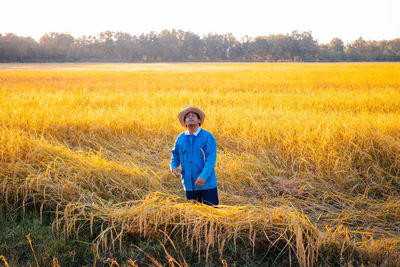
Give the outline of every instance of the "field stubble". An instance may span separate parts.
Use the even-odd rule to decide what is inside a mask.
[[[41,212],[44,208],[56,214],[53,223],[54,231],[79,238],[79,231],[87,227],[93,233],[99,254],[122,247],[124,238],[132,233],[190,247],[200,255],[217,248],[222,258],[226,243],[244,239],[250,247],[264,247],[264,254],[273,246],[281,246],[282,253],[294,255],[298,265],[305,266],[329,262],[332,252],[342,265],[345,259],[366,264],[394,263],[399,260],[400,202],[400,64],[359,63],[352,64],[143,64],[56,66],[41,68],[34,66],[21,70],[4,66],[0,71],[0,199],[10,210],[36,206]],[[183,130],[177,120],[177,113],[188,104],[201,107],[207,114],[204,128],[212,132],[219,146],[216,169],[222,206],[216,209],[185,202],[181,182],[170,175],[168,165],[172,146],[177,135]]]

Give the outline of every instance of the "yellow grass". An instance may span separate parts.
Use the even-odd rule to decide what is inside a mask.
[[[58,215],[53,224],[54,232],[78,235],[81,222],[102,225],[103,231],[95,240],[99,250],[118,249],[125,234],[133,233],[167,239],[178,233],[182,240],[200,254],[209,252],[209,248],[218,248],[221,254],[227,241],[243,237],[253,246],[262,239],[273,245],[283,240],[301,266],[310,266],[316,263],[321,247],[335,245],[344,251],[349,247],[365,251],[371,262],[382,262],[382,256],[394,261],[399,258],[400,179],[400,63],[337,63],[333,64],[71,64],[50,65],[30,64],[22,65],[12,64],[0,66],[0,200],[12,205],[49,205]],[[177,121],[177,113],[189,104],[201,107],[206,113],[204,128],[212,132],[217,139],[218,153],[216,169],[222,208],[215,209],[186,202],[180,181],[169,173],[170,150],[177,135],[184,130]]]

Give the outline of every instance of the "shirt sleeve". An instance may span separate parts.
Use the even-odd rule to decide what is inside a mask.
[[[201,178],[205,180],[206,180],[211,176],[213,171],[214,171],[216,160],[217,152],[217,148],[216,141],[214,137],[215,136],[210,135],[207,141],[207,145],[205,151],[205,158],[206,158],[204,167],[202,171],[199,176]]]
[[[172,150],[171,149],[172,156],[170,162],[170,166],[171,170],[175,168],[179,167],[180,163],[179,153],[178,144],[178,137]]]

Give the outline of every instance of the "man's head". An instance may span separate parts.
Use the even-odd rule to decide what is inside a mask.
[[[178,117],[179,120],[182,126],[186,128],[188,125],[192,125],[199,124],[199,126],[203,124],[204,122],[205,117],[205,113],[200,109],[196,107],[190,106],[179,112]]]
[[[184,121],[186,125],[186,127],[193,125],[197,125],[201,126],[201,122],[200,117],[197,113],[193,112],[188,112],[184,117]]]

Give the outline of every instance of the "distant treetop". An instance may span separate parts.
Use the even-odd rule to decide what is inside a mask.
[[[283,61],[292,62],[347,61],[400,61],[400,39],[377,41],[367,41],[360,38],[349,44],[344,44],[340,38],[333,38],[329,44],[318,44],[310,32],[304,32],[294,31],[287,35],[280,34],[264,36],[258,36],[254,38],[246,37],[238,40],[231,34],[222,34],[210,33],[201,37],[195,33],[178,30],[164,30],[159,33],[153,32],[136,36],[127,33],[106,31],[94,36],[84,36],[75,38],[69,34],[52,32],[41,37],[39,43],[30,37],[22,37],[11,33],[5,34],[0,34],[0,62],[186,62],[190,61],[199,62],[231,61],[244,62],[262,62],[266,61],[275,62]]]

